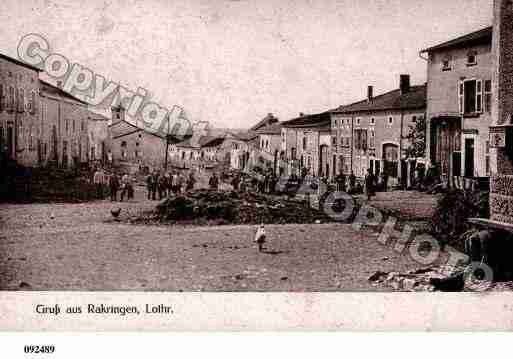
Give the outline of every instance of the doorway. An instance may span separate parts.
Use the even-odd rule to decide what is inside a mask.
[[[473,138],[468,138],[466,139],[465,140],[465,177],[474,177],[474,160],[475,142]]]
[[[7,130],[6,146],[7,150],[7,158],[10,159],[14,159],[14,130],[12,125],[8,125]]]

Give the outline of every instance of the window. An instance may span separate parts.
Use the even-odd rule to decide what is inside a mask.
[[[74,134],[76,131],[75,120],[72,120],[72,130]]]
[[[307,138],[305,135],[302,140],[302,146],[304,151],[307,150]]]
[[[491,80],[487,80],[485,81],[484,90],[484,111],[488,113],[492,112],[491,111],[492,91],[492,84]]]
[[[371,125],[375,125],[375,118],[371,118],[370,121],[370,123]]]
[[[452,57],[450,56],[446,56],[442,61],[442,71],[450,71],[451,69]]]
[[[0,84],[0,112],[4,110],[5,105],[4,100],[4,85],[2,84]]]
[[[333,126],[335,129],[337,126],[337,121],[335,118]]]
[[[69,121],[67,118],[65,121],[65,129],[67,135],[69,131]]]
[[[20,88],[18,91],[18,97],[19,95],[18,102],[18,113],[19,111],[21,113],[25,111],[25,96],[24,89]]]
[[[459,91],[459,105],[461,114],[473,114],[482,112],[483,98],[483,94],[482,81],[473,79],[474,80],[465,80],[460,82]]]
[[[122,141],[121,144],[121,155],[124,159],[125,158],[127,154],[126,151],[127,143],[126,141]]]
[[[472,66],[477,65],[477,53],[473,51],[472,51],[467,54],[467,66]]]
[[[81,120],[81,131],[85,131],[85,121],[83,120]]]
[[[356,121],[356,125],[360,125],[361,120],[359,119],[361,118],[357,118]]]
[[[31,91],[28,98],[27,105],[27,111],[32,114],[36,113],[35,112],[35,91]]]
[[[369,147],[371,148],[375,148],[375,132],[374,130],[370,130],[369,143]]]
[[[390,116],[388,119],[388,125],[392,125],[393,123],[393,117]]]
[[[10,86],[9,89],[9,97],[7,100],[8,111],[13,111],[15,108],[16,103],[16,99],[15,90],[13,86]]]
[[[332,144],[336,149],[337,145],[337,138],[338,137],[334,136],[332,138]]]
[[[30,151],[34,151],[35,149],[33,138],[33,128],[32,124],[29,128],[29,149]]]

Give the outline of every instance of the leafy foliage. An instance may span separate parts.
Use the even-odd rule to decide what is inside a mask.
[[[409,132],[405,137],[409,142],[409,146],[405,149],[407,158],[421,158],[425,156],[426,146],[426,120],[423,116],[414,120],[414,124],[409,126]]]

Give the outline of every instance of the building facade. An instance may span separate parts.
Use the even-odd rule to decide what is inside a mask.
[[[491,172],[489,130],[491,123],[492,85],[492,26],[424,50],[420,53],[426,55],[428,65],[427,74],[428,82],[427,92],[428,148],[430,161],[439,165],[443,178],[451,182],[460,178],[490,177]]]
[[[410,144],[406,138],[412,126],[418,121],[424,121],[426,113],[426,85],[410,86],[410,76],[401,74],[400,88],[378,96],[373,96],[373,88],[369,86],[367,99],[332,111],[331,121],[333,154],[331,160],[333,173],[343,173],[347,175],[353,173],[358,177],[364,177],[369,169],[376,175],[381,175],[384,171],[389,176],[391,185],[399,184],[402,180],[406,186],[414,174],[414,165],[418,158],[407,159],[406,150]]]
[[[84,102],[63,91],[59,87],[40,80],[41,89],[40,94],[41,101],[40,106],[40,114],[38,124],[39,130],[37,134],[38,157],[37,161],[31,161],[30,165],[54,165],[65,168],[71,168],[88,162],[90,153],[89,132],[88,134],[90,113],[88,110],[88,105]]]
[[[286,163],[286,172],[290,175],[294,173],[298,175],[305,172],[312,176],[333,177],[330,159],[331,157],[331,112],[326,112],[321,114],[307,115],[300,114],[300,117],[282,123],[282,150],[280,159]]]
[[[21,164],[29,166],[36,164],[41,153],[41,149],[37,140],[42,129],[40,124],[39,107],[40,102],[39,91],[39,69],[4,55],[0,55],[0,150],[3,156],[16,161]]]

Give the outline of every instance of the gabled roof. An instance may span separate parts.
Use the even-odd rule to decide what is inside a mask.
[[[250,131],[257,131],[263,128],[264,127],[271,125],[279,121],[278,120],[272,113],[270,113],[259,122],[254,126],[250,128]]]
[[[41,91],[46,93],[52,95],[67,99],[87,106],[89,104],[85,102],[62,90],[62,89],[47,82],[42,80],[40,80],[41,86]]]
[[[11,57],[0,53],[0,58],[13,63],[17,65],[25,67],[34,71],[41,72],[43,71],[41,69],[29,64],[23,62]]]
[[[278,122],[268,126],[264,127],[256,132],[258,133],[256,134],[261,134],[272,135],[281,134],[282,124]]]
[[[153,132],[147,131],[139,127],[132,123],[125,120],[121,120],[109,125],[109,129],[111,130],[113,139],[117,139],[125,136],[140,132],[145,134],[152,135],[161,139],[165,141],[165,137]]]
[[[426,107],[426,85],[422,85],[418,86],[411,86],[409,92],[402,94],[400,88],[375,97],[371,101],[365,100],[341,107],[331,112],[336,113],[346,113],[365,112],[391,110],[412,110],[421,109]]]
[[[421,53],[431,52],[444,49],[457,47],[466,46],[474,44],[486,44],[492,42],[493,30],[492,26],[473,32],[435,46],[422,50]]]
[[[300,117],[287,121],[281,123],[282,127],[291,128],[318,128],[322,129],[331,127],[331,115],[330,111],[321,113],[309,115],[304,115]]]

